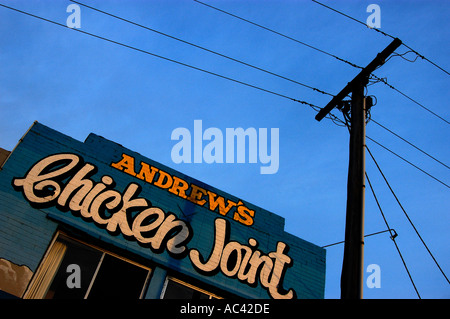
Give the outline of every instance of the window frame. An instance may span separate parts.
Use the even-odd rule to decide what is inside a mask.
[[[139,296],[139,300],[143,298],[148,286],[153,269],[152,268],[141,264],[132,260],[98,246],[76,238],[60,230],[58,230],[54,236],[46,252],[41,260],[39,265],[22,297],[24,299],[38,299],[30,295],[30,291],[39,283],[36,283],[38,276],[43,270],[43,266],[53,247],[58,240],[68,242],[72,241],[98,251],[101,253],[101,256],[83,299],[88,299],[89,295],[102,264],[106,254],[124,261],[138,267],[145,269],[147,272],[146,278],[142,285],[142,289]],[[60,267],[60,264],[57,269],[53,273],[49,274],[52,278],[46,288],[47,291],[53,282],[54,278]]]
[[[172,276],[167,276],[165,279],[164,283],[163,288],[160,295],[160,299],[164,299],[164,298],[169,281],[170,280],[171,280],[177,283],[204,294],[208,295],[210,297],[207,299],[223,299],[223,297],[217,295],[211,292],[191,284]]]

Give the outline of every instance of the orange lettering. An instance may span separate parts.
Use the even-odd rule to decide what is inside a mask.
[[[136,176],[136,174],[134,170],[134,158],[128,155],[124,154],[122,154],[122,160],[117,163],[111,163],[111,166],[119,170],[121,170],[130,175],[135,176]]]

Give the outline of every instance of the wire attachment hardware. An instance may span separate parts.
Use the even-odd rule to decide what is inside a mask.
[[[393,232],[393,233],[390,237],[394,242],[394,239],[398,236],[397,232],[393,229],[391,229],[389,230]]]

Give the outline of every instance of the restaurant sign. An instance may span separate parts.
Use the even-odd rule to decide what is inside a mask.
[[[306,243],[310,250],[318,250],[313,256],[308,256],[308,249],[296,249],[295,258],[290,255],[290,242],[295,238],[293,242],[296,247],[303,241],[291,235],[283,236],[283,231],[277,236],[269,237],[270,229],[263,229],[254,223],[259,217],[267,218],[273,214],[246,203],[155,162],[141,157],[137,154],[122,148],[100,137],[92,136],[83,144],[89,144],[88,140],[111,143],[116,148],[107,161],[104,157],[96,161],[96,156],[69,148],[62,152],[44,154],[29,164],[22,174],[15,174],[11,180],[14,191],[21,193],[32,208],[42,210],[52,210],[96,227],[111,235],[133,241],[153,255],[166,254],[169,259],[184,261],[183,267],[190,263],[192,270],[200,276],[210,277],[220,273],[230,280],[237,280],[249,288],[262,287],[272,299],[290,299],[298,297],[298,289],[292,279],[301,268],[294,270],[296,265],[304,267],[308,258],[322,257],[321,266],[317,271],[319,278],[324,276],[324,253],[319,247]],[[190,218],[176,212],[172,206],[163,204],[177,202],[178,208],[183,200],[192,212]],[[247,235],[231,238],[232,227],[246,230]],[[195,240],[202,233],[202,238],[209,237],[207,241]],[[291,278],[286,283],[285,276],[292,270]],[[198,212],[208,215],[202,218]]]

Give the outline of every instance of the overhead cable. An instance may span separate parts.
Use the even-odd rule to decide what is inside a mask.
[[[370,76],[374,77],[377,81],[381,82],[386,85],[393,90],[397,92],[414,103],[422,108],[436,117],[440,119],[448,124],[450,124],[450,122],[441,116],[437,114],[416,100],[407,95],[389,83],[387,81],[385,78],[381,78],[373,74]]]
[[[372,122],[384,129],[392,134],[410,145],[421,152],[440,164],[449,169],[450,169],[450,167],[423,150],[407,140],[391,130],[386,127],[373,119],[374,118],[371,118],[371,122]]]
[[[419,170],[423,173],[427,175],[435,180],[448,188],[450,188],[450,186],[437,178],[424,170],[416,165],[407,160],[390,149],[373,139],[367,135],[366,134],[366,138],[370,140],[383,148],[399,158],[405,162]]]
[[[396,236],[396,233],[394,229],[388,229],[381,231],[365,235],[364,234],[364,238],[376,235],[387,232],[390,232],[391,236],[391,239],[394,236]],[[321,246],[321,248],[325,248],[345,243],[345,241],[340,241],[338,242]],[[394,232],[394,234],[391,233]]]
[[[338,10],[324,4],[316,0],[312,0],[313,2],[333,11],[352,20],[358,23],[367,27],[367,24]],[[432,61],[425,57],[409,46],[404,43],[402,44],[419,57],[424,60],[425,60],[439,69],[448,75],[450,75],[450,73]],[[383,35],[391,38],[394,39],[395,37],[377,28],[369,28]]]
[[[103,14],[147,30],[158,34],[172,39],[208,52],[230,60],[263,72],[277,77],[294,83],[310,89],[322,94],[332,96],[334,95],[314,87],[298,81],[286,77],[265,69],[240,60],[218,52],[179,38],[157,30],[118,16],[96,8],[82,3],[74,0],[70,0],[70,1]]]
[[[286,95],[267,89],[232,78],[195,66],[169,58],[126,44],[101,36],[79,29],[75,28],[70,28],[64,24],[32,14],[28,12],[18,9],[2,4],[0,6],[47,22],[51,23],[58,26],[78,32],[96,38],[139,52],[161,59],[180,65],[208,74],[243,85],[249,87],[274,95],[280,97],[308,106],[312,108],[317,111],[320,110],[320,107],[311,103],[302,100],[296,99]],[[329,118],[336,120],[338,118],[333,115]]]
[[[397,244],[395,238],[396,238],[396,234],[392,234],[391,229],[384,214],[377,197],[375,193],[367,173],[366,171],[365,175],[372,193],[373,195],[379,210],[386,225],[391,235],[390,239],[391,238],[401,259],[405,269],[412,284],[417,295],[420,300],[422,298],[421,297],[415,284],[407,266],[405,261]]]
[[[0,6],[35,18],[78,32],[127,48],[162,59],[171,62],[196,70],[228,80],[249,87],[299,103],[306,105],[318,112],[321,108],[321,107],[305,101],[296,99],[286,95],[235,79],[213,72],[197,67],[172,59],[146,51],[120,42],[75,28],[70,28],[61,23],[38,16],[0,3]],[[446,186],[450,188],[448,185],[411,163],[381,144],[367,136],[367,138],[389,151],[400,158]],[[330,119],[337,125],[345,125],[345,123],[333,114],[330,114],[326,117]]]
[[[326,51],[304,42],[279,32],[267,27],[236,15],[221,9],[198,0],[193,0],[196,2],[220,12],[228,15],[248,23],[270,32],[300,44],[327,55],[347,64],[355,68],[363,69],[363,67],[357,65],[351,62],[346,60]]]
[[[196,2],[210,8],[255,26],[300,44],[327,55],[358,69],[363,69],[363,67],[335,55],[326,51],[287,35],[242,17],[198,0],[193,0]],[[450,125],[450,122],[429,109],[422,104],[417,101],[401,91],[388,82],[385,78],[380,78],[374,74],[370,75],[375,78],[380,82],[384,84],[393,90],[399,93],[411,101],[438,118]],[[349,18],[361,23],[362,22],[342,13],[341,13]],[[417,54],[419,54],[409,47],[405,45],[411,51]],[[333,8],[329,7],[329,9],[334,10]],[[393,39],[396,37],[389,36]],[[424,56],[418,55],[422,58]],[[319,2],[316,3],[323,5]],[[402,55],[397,55],[402,57],[403,53]]]
[[[381,169],[378,164],[367,145],[366,144],[366,148],[369,154],[383,178],[389,189],[393,195],[404,214],[419,238],[438,268],[449,284],[450,284],[450,282],[448,278],[433,255],[420,234],[404,208],[400,202],[397,196],[390,185]]]

